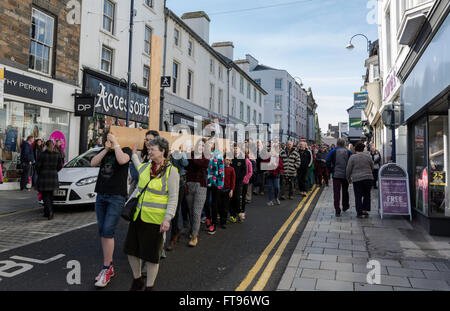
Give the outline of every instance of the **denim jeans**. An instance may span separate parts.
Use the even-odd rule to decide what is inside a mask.
[[[98,194],[96,199],[95,208],[98,224],[99,235],[104,238],[114,238],[115,229],[120,218],[121,211],[125,203],[126,198],[120,195]]]
[[[268,183],[269,201],[273,201],[274,199],[278,199],[279,194],[280,190],[280,178],[278,177],[268,176],[266,179],[267,185]]]

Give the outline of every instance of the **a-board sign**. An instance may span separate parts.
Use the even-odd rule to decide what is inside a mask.
[[[384,215],[409,215],[412,222],[409,184],[407,171],[400,166],[394,163],[390,163],[382,166],[379,171],[379,210],[382,219]]]

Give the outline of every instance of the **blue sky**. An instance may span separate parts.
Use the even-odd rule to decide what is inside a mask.
[[[302,79],[305,88],[311,87],[318,106],[319,121],[322,131],[326,131],[329,123],[348,122],[347,108],[353,106],[353,92],[358,91],[363,83],[362,77],[365,73],[364,62],[367,57],[367,41],[360,36],[353,40],[354,50],[350,51],[345,48],[353,34],[362,33],[374,42],[378,37],[376,24],[370,24],[367,17],[372,11],[374,0],[306,0],[296,3],[291,0],[167,0],[167,6],[179,16],[186,12],[203,10],[211,17],[210,32],[210,43],[224,41],[233,41],[235,48],[235,59],[245,58],[245,54],[251,54],[263,65],[287,70],[293,77],[298,76]],[[214,14],[236,10],[253,8],[284,3],[292,3],[284,6],[223,14]]]

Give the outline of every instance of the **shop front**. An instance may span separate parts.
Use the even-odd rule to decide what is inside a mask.
[[[20,157],[21,145],[28,136],[32,136],[36,139],[40,139],[44,141],[51,140],[55,142],[59,139],[66,156],[66,161],[72,158],[77,152],[77,137],[71,129],[77,125],[73,113],[73,99],[72,95],[75,91],[76,87],[53,80],[5,66],[3,84],[2,100],[0,102],[0,158],[2,162],[3,184],[0,184],[0,190],[10,190],[19,188],[19,184],[21,173]]]
[[[447,9],[446,17],[427,45],[417,62],[408,75],[402,87],[401,96],[405,123],[408,127],[408,150],[410,155],[408,164],[410,179],[412,207],[417,218],[431,234],[450,236],[449,164],[450,158],[449,119],[450,97],[450,56],[448,52],[450,48],[450,20]]]
[[[127,83],[122,81],[87,68],[84,68],[83,83],[83,96],[91,96],[95,97],[94,104],[95,104],[93,117],[81,117],[80,136],[80,152],[83,152],[91,148],[104,145],[103,135],[108,128],[113,125],[120,126],[126,126],[127,102]],[[149,105],[148,102],[148,91],[141,88],[137,88],[133,87],[130,97],[129,122],[129,127],[138,128],[136,127],[148,128]]]

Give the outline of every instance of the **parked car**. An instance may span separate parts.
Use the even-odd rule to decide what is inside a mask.
[[[93,148],[71,160],[72,161],[67,162],[58,174],[59,180],[59,189],[54,191],[54,205],[71,205],[94,204],[96,200],[95,188],[99,171],[99,167],[91,167],[90,163],[92,158],[98,154],[103,148],[97,147],[99,148]]]

